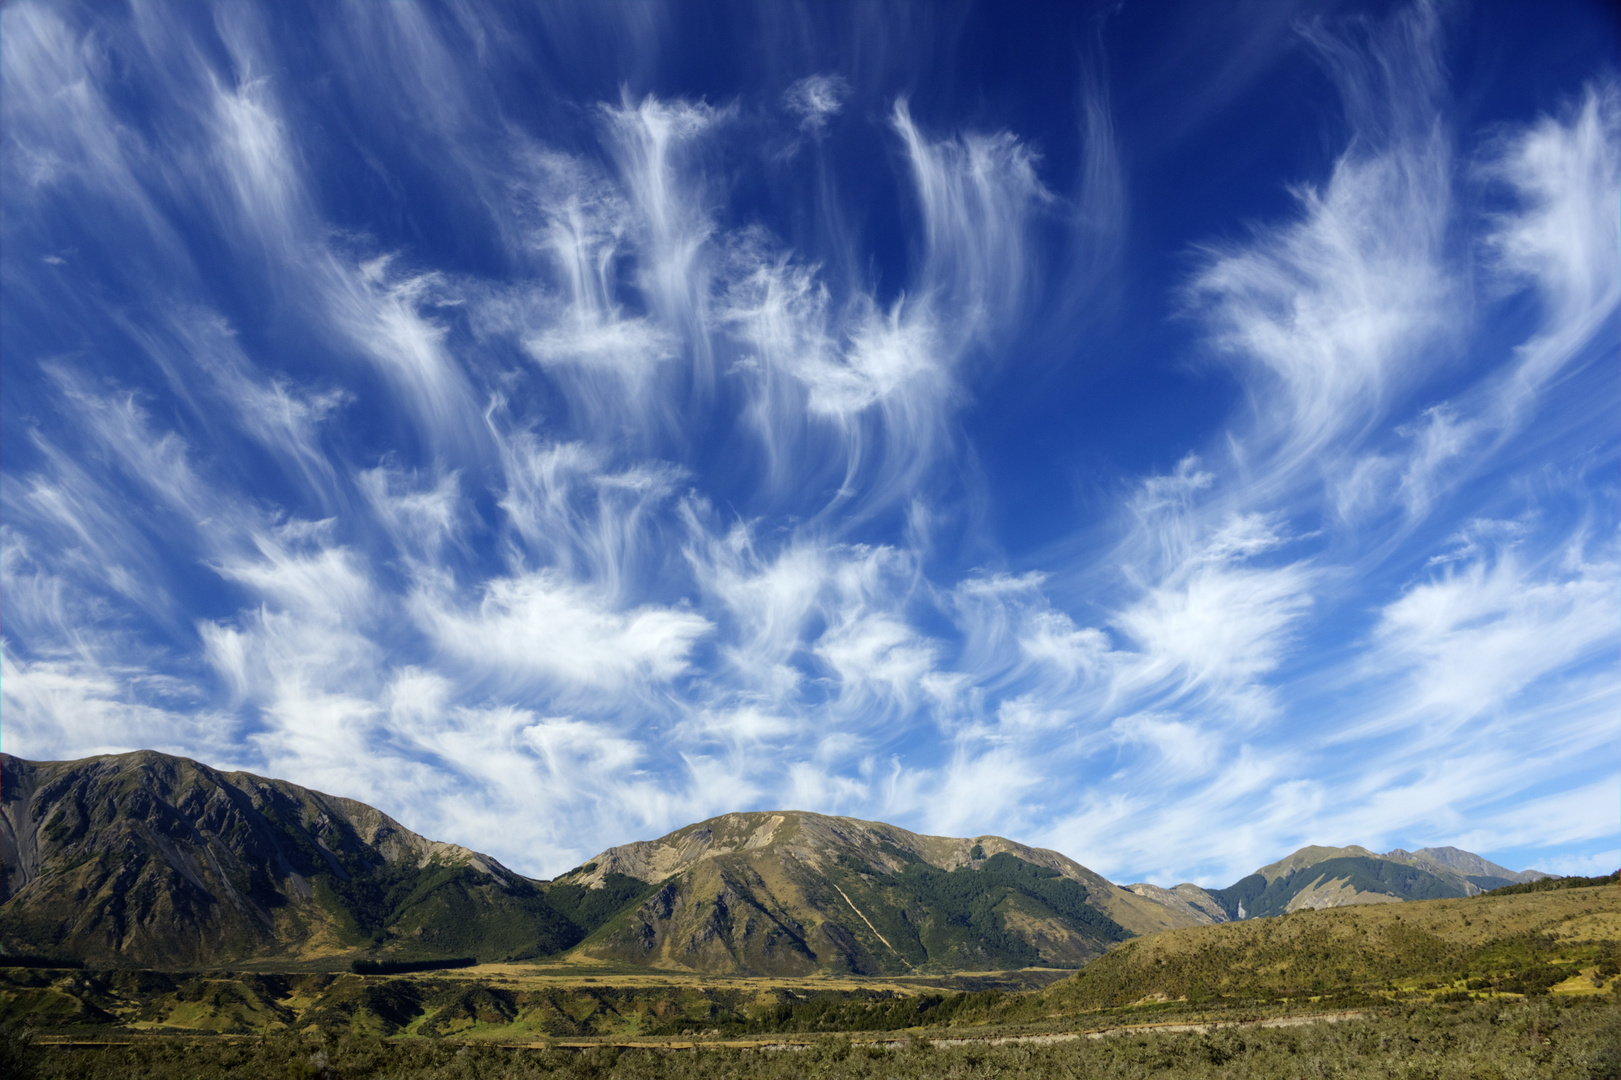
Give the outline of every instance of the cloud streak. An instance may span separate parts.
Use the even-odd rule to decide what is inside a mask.
[[[47,758],[153,745],[371,800],[412,825],[543,875],[715,811],[784,805],[1052,844],[1108,873],[1224,883],[1302,842],[1449,843],[1584,866],[1610,841],[1583,820],[1611,775],[1593,753],[1616,733],[1617,553],[1609,358],[1620,300],[1621,112],[1612,69],[1575,73],[1563,98],[1480,122],[1455,105],[1438,8],[1302,24],[1293,40],[1311,58],[1326,160],[1248,154],[1164,164],[1208,125],[1299,126],[1234,92],[1144,124],[1139,63],[1094,27],[1062,95],[1024,69],[1000,84],[974,30],[947,48],[935,23],[887,11],[821,29],[777,69],[807,74],[789,85],[744,74],[670,10],[571,18],[468,7],[102,10],[17,3],[0,12],[3,131],[3,677],[6,750]],[[1288,67],[1272,17],[1253,28],[1269,50],[1234,86]],[[1517,805],[1549,815],[1544,834],[1526,832]],[[1054,25],[1028,48],[1076,39]]]

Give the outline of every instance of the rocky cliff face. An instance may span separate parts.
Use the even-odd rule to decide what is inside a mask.
[[[70,762],[32,762],[0,754],[0,946],[10,953],[42,953],[104,963],[149,966],[203,966],[254,958],[367,954],[443,955],[552,951],[571,945],[585,933],[547,903],[541,887],[476,852],[422,838],[370,806],[250,774],[221,772],[187,759],[140,751]]]
[[[609,921],[577,950],[581,955],[686,970],[802,975],[820,971],[868,974],[1080,964],[1134,933],[1192,924],[1198,920],[1154,900],[1123,890],[1062,855],[995,837],[953,838],[922,836],[889,825],[801,812],[729,814],[687,827],[660,839],[614,847],[559,880],[590,886],[620,874],[658,885],[648,900]]]

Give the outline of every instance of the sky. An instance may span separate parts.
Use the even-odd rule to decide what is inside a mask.
[[[0,10],[0,639],[0,747],[35,760],[154,748],[367,801],[414,829],[549,878],[603,849],[732,810],[800,809],[1056,848],[1114,880],[1225,885],[1305,844],[1468,848],[1514,868],[1595,874],[1621,865],[1621,364],[1621,25],[1605,3],[799,3],[24,3]]]

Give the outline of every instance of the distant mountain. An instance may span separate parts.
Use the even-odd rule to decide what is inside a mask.
[[[660,839],[614,847],[557,881],[594,885],[615,876],[648,881],[658,887],[644,902],[613,917],[574,951],[582,957],[709,972],[902,974],[911,971],[975,970],[1078,965],[1137,934],[1198,922],[1112,884],[1064,855],[991,836],[959,839],[918,835],[890,825],[802,812],[729,814],[684,828]]]
[[[1128,886],[1132,891],[1212,923],[1283,914],[1304,909],[1319,909],[1356,904],[1466,897],[1500,887],[1551,877],[1537,870],[1514,872],[1472,853],[1453,847],[1425,848],[1413,853],[1401,849],[1379,854],[1358,846],[1340,848],[1307,846],[1223,889],[1207,890],[1188,883],[1169,889],[1142,883]]]
[[[99,964],[172,967],[203,966],[247,960],[362,956],[439,957],[473,955],[487,959],[558,952],[580,941],[604,913],[582,889],[551,890],[474,851],[425,839],[365,804],[242,772],[222,772],[193,761],[150,751],[63,762],[31,762],[0,753],[0,950],[71,957]]]

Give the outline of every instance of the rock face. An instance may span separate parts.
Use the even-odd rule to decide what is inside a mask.
[[[586,932],[547,901],[544,888],[474,851],[425,839],[365,804],[245,773],[225,773],[187,759],[147,751],[67,762],[32,762],[0,754],[0,947],[9,953],[45,954],[119,966],[190,967],[253,959],[362,955],[501,957],[515,953],[554,952],[576,943]]]
[[[1467,897],[1495,888],[1552,876],[1539,871],[1511,871],[1474,854],[1454,847],[1426,848],[1414,853],[1399,849],[1380,854],[1359,846],[1337,847],[1307,846],[1224,889],[1207,890],[1187,883],[1170,890],[1142,883],[1129,888],[1168,904],[1178,899],[1212,923],[1356,904]]]
[[[557,881],[592,886],[614,875],[644,880],[658,887],[644,902],[612,918],[575,951],[582,957],[681,970],[798,975],[816,972],[870,974],[1078,965],[1133,934],[1198,923],[1192,916],[1113,885],[1064,855],[991,836],[958,839],[920,835],[879,823],[793,811],[730,814],[695,824],[656,840],[614,847]]]

